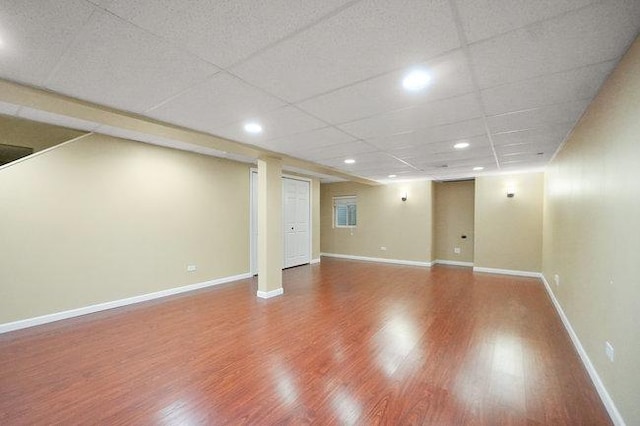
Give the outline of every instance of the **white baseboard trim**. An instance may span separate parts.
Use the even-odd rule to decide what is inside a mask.
[[[433,265],[438,264],[456,266],[469,267],[473,267],[475,263],[471,262],[455,261],[447,260],[443,260],[437,259],[432,262]]]
[[[426,262],[394,259],[378,258],[359,256],[329,253],[321,253],[321,256],[340,258],[353,260],[368,261],[370,262],[387,263],[413,266],[430,267],[432,266],[432,262]]]
[[[493,268],[482,267],[478,267],[474,266],[473,268],[473,272],[478,272],[508,275],[527,277],[541,278],[542,276],[541,272],[526,271],[512,270]]]
[[[597,372],[569,321],[561,306],[544,275],[541,274],[541,279],[549,296],[565,327],[595,387],[615,426],[625,426],[626,424],[615,404],[605,387]]]
[[[261,298],[266,299],[278,296],[283,294],[284,292],[283,288],[281,286],[281,288],[274,290],[269,291],[267,292],[258,290],[257,293],[257,297]]]
[[[204,282],[163,290],[156,292],[116,300],[60,312],[12,322],[0,324],[0,334],[26,328],[75,317],[124,306],[169,296],[196,290],[252,277],[250,273],[236,275],[220,278]]]
[[[319,258],[314,258],[316,259],[312,259],[310,262],[310,264],[313,264],[320,263],[321,259]]]

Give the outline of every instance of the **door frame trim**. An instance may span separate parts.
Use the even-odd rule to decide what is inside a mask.
[[[257,273],[257,255],[254,260],[253,251],[254,244],[257,245],[257,241],[254,241],[253,217],[254,211],[257,215],[257,206],[253,201],[254,191],[258,188],[254,188],[252,182],[252,173],[258,173],[258,169],[252,166],[249,170],[249,181],[250,187],[249,196],[250,198],[249,203],[250,207],[249,216],[249,261],[250,273],[254,275]],[[285,173],[281,173],[281,178],[285,178],[309,182],[309,257],[310,263],[314,263],[313,260],[313,204],[314,197],[313,188],[313,182],[311,178],[304,177]]]

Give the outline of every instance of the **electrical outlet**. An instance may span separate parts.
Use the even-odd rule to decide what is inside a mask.
[[[189,272],[193,272],[197,270],[197,266],[195,265],[187,265],[187,271]]]
[[[605,344],[605,353],[610,362],[614,363],[614,348],[611,344],[610,342],[606,341]]]
[[[387,247],[383,246],[381,246],[380,249],[382,251],[386,251],[387,249]]]
[[[461,249],[459,247],[455,247],[457,248],[454,248],[454,252],[455,254],[459,254],[461,253]]]
[[[555,274],[554,277],[554,281],[556,286],[559,286],[560,284],[560,278],[558,274]]]

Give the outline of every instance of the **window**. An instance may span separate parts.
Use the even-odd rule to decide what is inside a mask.
[[[334,204],[334,227],[355,227],[357,223],[357,211],[356,196],[342,196],[333,198]]]

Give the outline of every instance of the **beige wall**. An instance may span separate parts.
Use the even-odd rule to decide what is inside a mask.
[[[321,185],[321,251],[327,253],[426,262],[432,260],[431,245],[432,236],[431,231],[432,222],[431,213],[431,182],[416,182],[371,186],[348,182]],[[357,195],[357,228],[333,228],[333,196]],[[401,195],[405,192],[409,193],[407,202],[401,202]],[[380,249],[386,247],[386,252]]]
[[[4,323],[247,272],[249,267],[249,166],[211,157],[98,135],[89,135],[36,157],[0,170],[0,323]],[[186,272],[186,264],[197,264],[197,272]]]
[[[542,173],[527,173],[521,174],[477,177],[475,187],[475,237],[474,266],[479,267],[536,272],[540,272],[542,268],[542,212],[544,179]],[[508,198],[505,193],[509,185],[513,185],[516,191],[514,198]]]
[[[544,247],[544,274],[586,351],[627,424],[640,425],[640,296],[640,138],[640,41],[637,40],[587,110],[566,144],[549,167],[546,176]],[[604,351],[605,341],[610,341],[615,349],[615,363],[609,363]],[[560,275],[560,286],[554,284],[554,274]]]
[[[475,185],[474,181],[458,181],[456,182],[438,182],[434,184],[434,259],[464,262],[474,262],[474,199]],[[454,248],[460,248],[460,254],[454,253]],[[466,240],[460,237],[466,235]]]
[[[283,239],[282,213],[283,196],[282,163],[280,159],[268,157],[258,160],[258,242],[258,294],[282,289]]]

